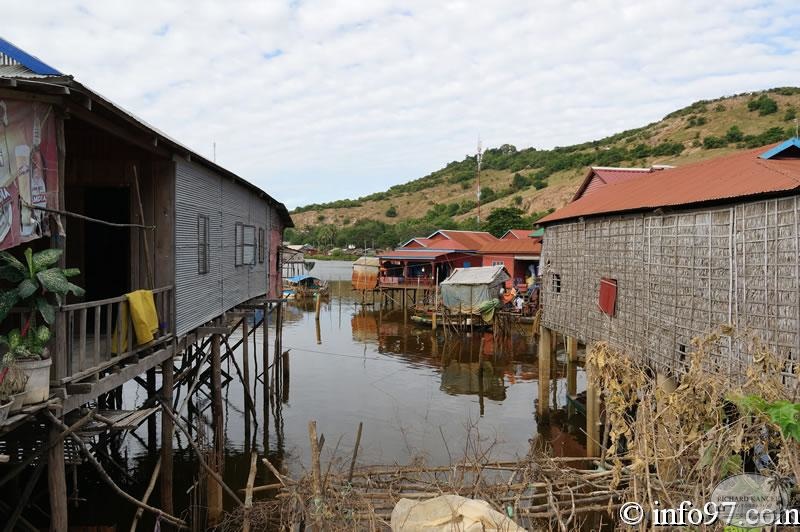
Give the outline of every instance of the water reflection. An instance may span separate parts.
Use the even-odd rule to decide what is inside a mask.
[[[327,461],[336,447],[340,457],[351,452],[358,422],[365,423],[358,462],[365,464],[407,463],[421,460],[437,465],[450,463],[452,449],[464,449],[469,437],[475,445],[493,446],[492,459],[513,459],[527,454],[531,440],[559,455],[584,455],[583,417],[574,407],[568,408],[566,368],[561,352],[552,367],[556,374],[551,384],[551,415],[541,423],[536,414],[538,391],[537,346],[523,329],[498,342],[487,331],[455,337],[413,323],[405,312],[362,306],[347,281],[335,280],[349,277],[349,264],[318,263],[313,274],[330,282],[330,298],[322,302],[320,319],[316,321],[314,299],[291,301],[283,311],[283,348],[289,353],[281,373],[262,367],[262,331],[257,329],[249,349],[250,370],[255,416],[250,415],[235,367],[223,362],[223,369],[231,378],[225,391],[225,479],[235,490],[246,484],[251,449],[268,456],[273,465],[292,474],[301,474],[309,465],[308,420],[317,420],[319,432],[327,437],[322,459]],[[157,456],[148,450],[146,423],[107,451],[119,466],[107,469],[121,485],[137,496],[144,492]],[[69,508],[77,522],[89,524],[114,523],[129,525],[134,509],[107,495],[107,490],[90,468],[79,465],[80,497],[96,502]],[[178,513],[187,511],[193,496],[199,463],[183,434],[175,437],[175,506]],[[199,426],[210,442],[209,390],[202,385],[184,413],[187,422]],[[133,408],[147,397],[134,383],[125,387],[124,408]],[[267,484],[276,481],[260,466],[255,484]],[[575,374],[578,392],[585,389],[585,374],[579,367]],[[276,393],[265,393],[263,379]],[[275,332],[270,328],[270,352]],[[158,501],[158,487],[150,500]],[[141,522],[152,527],[151,517]],[[236,356],[241,364],[241,348]]]

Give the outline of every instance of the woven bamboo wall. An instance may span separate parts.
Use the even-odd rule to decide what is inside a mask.
[[[773,351],[788,361],[784,369],[784,378],[794,378],[794,364],[800,351],[800,229],[797,197],[736,204],[728,207],[661,214],[621,215],[547,226],[543,247],[543,325],[588,343],[604,340],[630,354],[645,358],[655,369],[680,374],[684,372],[693,337],[703,337],[723,324],[732,324],[737,331],[754,335]],[[750,356],[741,340],[731,339],[722,343],[713,360],[718,370],[740,379],[744,361]],[[615,317],[605,316],[598,307],[600,278],[616,278],[618,287]],[[554,275],[560,276],[560,292],[555,289]]]

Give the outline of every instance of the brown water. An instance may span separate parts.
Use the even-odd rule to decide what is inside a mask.
[[[262,383],[256,385],[257,429],[248,430],[245,423],[243,390],[240,381],[234,380],[224,389],[226,449],[225,479],[235,490],[246,485],[251,440],[261,456],[266,448],[271,462],[297,475],[309,464],[308,420],[317,420],[317,430],[326,437],[322,460],[327,461],[338,444],[338,456],[343,459],[351,454],[358,422],[365,423],[358,460],[362,464],[406,463],[419,460],[440,465],[462,456],[468,438],[484,447],[493,445],[491,457],[502,461],[525,455],[532,439],[552,445],[557,455],[583,454],[580,430],[584,419],[568,410],[563,362],[555,365],[556,377],[551,384],[553,412],[546,428],[537,424],[536,405],[538,399],[536,345],[529,336],[531,325],[524,326],[496,350],[490,334],[478,333],[446,342],[443,332],[416,325],[402,311],[358,306],[349,285],[350,263],[318,262],[312,273],[331,282],[331,298],[322,305],[318,331],[312,302],[289,302],[284,311],[283,348],[289,351],[290,379],[282,400],[268,405],[265,423]],[[135,510],[110,493],[87,465],[77,468],[78,497],[89,500],[70,507],[71,521],[89,524],[117,524],[126,529]],[[143,493],[158,454],[148,451],[146,423],[123,440],[102,446],[122,468],[106,467],[119,484],[137,497]],[[197,461],[183,436],[175,439],[175,503],[178,514],[187,509]],[[193,404],[193,423],[210,422],[210,403],[202,393]],[[146,393],[133,383],[125,388],[125,408],[132,408],[146,399]],[[274,482],[261,465],[255,484]],[[260,363],[261,353],[250,347],[251,368]],[[578,391],[585,390],[585,375],[578,369]],[[254,345],[261,347],[260,328]],[[235,376],[235,368],[222,367]],[[157,489],[151,500],[157,505]],[[153,526],[150,518],[143,529]]]

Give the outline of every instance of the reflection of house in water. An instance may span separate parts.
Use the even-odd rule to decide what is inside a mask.
[[[451,395],[478,395],[496,401],[502,401],[506,399],[506,388],[502,374],[496,375],[491,361],[469,362],[460,362],[452,359],[442,370],[441,389]]]

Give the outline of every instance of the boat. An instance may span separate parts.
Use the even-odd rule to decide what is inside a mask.
[[[327,281],[308,275],[296,275],[284,279],[283,294],[284,299],[298,299],[317,296],[325,296],[329,294],[329,287]]]

